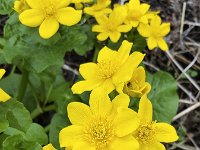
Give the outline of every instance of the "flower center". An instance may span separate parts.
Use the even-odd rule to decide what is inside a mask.
[[[98,118],[92,119],[86,126],[85,131],[84,129],[85,135],[85,139],[90,143],[93,145],[95,145],[97,150],[102,150],[106,148],[104,147],[107,147],[114,135],[114,131],[112,121],[108,120],[107,118],[99,117]]]
[[[130,20],[139,21],[142,16],[142,15],[139,10],[134,10],[129,13],[131,15],[128,16]]]
[[[136,138],[139,142],[143,144],[147,144],[152,143],[153,140],[154,142],[155,132],[155,127],[154,129],[152,125],[155,123],[153,122],[149,123],[143,124],[137,129],[136,134]]]
[[[98,70],[97,68],[97,72],[99,79],[107,79],[112,77],[119,67],[118,66],[116,62],[114,61],[108,60],[104,60],[100,62],[97,64]]]
[[[54,15],[56,11],[54,6],[52,3],[51,5],[44,7],[45,16],[48,17],[53,16]]]

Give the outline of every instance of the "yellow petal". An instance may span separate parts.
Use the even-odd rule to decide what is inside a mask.
[[[109,36],[112,42],[116,43],[120,38],[121,34],[120,32],[116,31],[112,32],[111,33],[110,31]]]
[[[138,150],[166,150],[163,144],[162,144],[158,142],[153,142],[155,143],[147,144],[140,144],[140,149]]]
[[[27,26],[32,27],[36,27],[40,25],[43,21],[45,17],[43,13],[43,11],[35,9],[30,9],[26,10],[19,15],[19,19],[21,23]]]
[[[130,0],[128,6],[129,4],[129,8],[134,9],[139,7],[140,5],[140,0]]]
[[[132,26],[130,25],[120,25],[117,29],[118,32],[125,32],[125,33],[130,31],[132,28]]]
[[[69,119],[72,124],[77,125],[81,125],[88,121],[89,121],[92,116],[92,113],[89,107],[90,106],[88,106],[85,104],[78,102],[73,102],[69,104],[68,103],[67,110]]]
[[[145,4],[141,4],[140,7],[140,11],[143,15],[147,13],[150,7],[150,5],[143,3]]]
[[[146,77],[145,70],[142,66],[139,66],[134,72],[132,77],[130,81],[131,83],[133,79],[133,83],[135,81],[137,81],[139,87],[144,85]]]
[[[109,19],[114,24],[117,26],[121,25],[124,21],[127,15],[127,11],[126,7],[122,6],[118,7],[116,7],[114,8],[112,13],[110,14]]]
[[[60,147],[70,147],[74,146],[74,144],[81,141],[82,139],[83,134],[83,130],[81,126],[73,125],[71,125],[61,130],[59,134],[59,139]]]
[[[109,147],[109,150],[135,150],[139,148],[139,144],[135,138],[132,138],[134,137],[130,135],[128,136],[127,136],[119,138],[114,138],[112,142]]]
[[[0,88],[0,102],[5,102],[11,98],[9,95]]]
[[[178,140],[178,136],[174,127],[166,123],[156,123],[154,124],[156,131],[155,130],[156,134],[156,138],[159,142],[163,142],[167,143],[174,142]]]
[[[110,93],[115,89],[115,85],[113,83],[111,78],[108,78],[110,79],[106,79],[101,85],[101,89],[102,87],[105,91],[105,92],[109,94]]]
[[[105,30],[102,26],[98,25],[94,25],[92,28],[92,32],[105,32]]]
[[[150,101],[147,97],[147,95],[145,95],[140,99],[139,106],[138,114],[139,116],[141,121],[147,122],[151,122],[152,120],[152,112],[153,114],[152,109],[152,105]]]
[[[80,142],[78,142],[73,148],[73,150],[96,150],[96,148],[94,146],[93,147],[91,143],[87,143],[84,141]]]
[[[162,25],[161,23],[160,30],[160,35],[162,36],[166,36],[170,31],[170,23],[163,23]]]
[[[106,15],[102,15],[94,18],[96,19],[96,20],[98,24],[103,25],[101,26],[106,26],[108,22],[108,19]],[[85,9],[86,9],[86,8],[85,7]]]
[[[89,103],[90,104],[90,108],[93,114],[95,114],[105,116],[109,114],[111,112],[112,106],[110,99],[108,95],[107,93],[106,95],[106,92],[99,88],[96,89],[91,92]]]
[[[119,49],[118,52],[118,58],[119,56],[118,60],[119,59],[121,63],[122,64],[126,61],[129,56],[133,43],[131,43],[126,40],[125,39],[122,43],[122,44]]]
[[[123,94],[123,90],[125,83],[123,82],[116,85],[116,91],[121,94],[122,92]]]
[[[73,94],[80,94],[84,92],[85,91],[91,91],[92,90],[101,84],[101,82],[97,80],[87,80],[83,81],[80,81],[74,84],[71,89],[72,89]]]
[[[157,41],[158,45],[161,50],[166,51],[169,49],[167,44],[163,38],[158,38]]]
[[[116,108],[123,107],[128,108],[130,101],[130,99],[128,95],[124,94],[119,94],[119,95],[115,97],[112,101],[113,108],[118,109]]]
[[[126,82],[130,80],[132,76],[133,72],[142,61],[145,55],[139,52],[133,52],[128,58],[126,62],[121,66],[117,73],[115,73],[112,79],[116,86],[121,83],[124,82]]]
[[[149,25],[143,24],[141,23],[138,27],[137,29],[141,36],[142,35],[144,37],[149,37],[150,35],[150,26]]]
[[[5,69],[0,69],[0,80],[5,73],[6,72]]]
[[[152,50],[157,47],[157,42],[155,38],[153,37],[149,37],[147,41],[148,48],[151,50]]]
[[[84,79],[92,79],[97,77],[97,65],[94,63],[84,63],[86,64],[81,64],[79,70],[79,71],[81,75]]]
[[[57,32],[59,28],[59,24],[57,20],[53,17],[49,17],[47,18],[46,18],[40,26],[39,29],[40,36],[45,39],[49,39],[51,37]]]
[[[56,15],[58,22],[64,25],[71,26],[77,24],[81,19],[82,15],[82,11],[80,10],[75,10],[75,9],[71,7],[67,7],[65,8],[64,8],[57,10]]]
[[[105,46],[100,50],[100,51],[98,55],[98,57],[97,61],[100,62],[106,60],[110,60],[114,58],[116,58],[117,54],[117,52],[112,50]]]
[[[57,9],[67,7],[70,3],[72,1],[68,0],[53,0],[53,2],[55,5]]]
[[[44,145],[43,150],[56,150],[53,146],[52,144],[49,144],[45,146]]]
[[[157,14],[150,23],[151,27],[154,28],[160,27],[162,19],[161,21],[161,19]]]
[[[32,8],[36,8],[36,9],[44,7],[43,6],[42,1],[40,0],[26,0],[27,4]]]
[[[118,108],[117,113],[118,111],[118,113],[114,121],[115,126],[116,134],[118,137],[122,137],[127,135],[131,133],[137,129],[139,125],[139,119],[137,113],[132,110],[128,108]]]
[[[97,37],[98,40],[100,41],[104,41],[109,37],[108,33],[104,32],[103,33],[99,33]]]
[[[147,82],[145,82],[145,87],[142,91],[143,94],[148,94],[149,93],[151,89],[151,85]]]

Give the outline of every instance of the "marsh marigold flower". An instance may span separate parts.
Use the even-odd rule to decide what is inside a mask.
[[[133,26],[131,27],[136,27],[141,23],[147,24],[148,22],[148,20],[149,16],[148,11],[150,7],[150,5],[143,3],[144,4],[140,4],[140,0],[130,0],[127,4],[126,2],[127,10],[128,10],[126,20],[125,18],[125,22],[126,24],[130,24]]]
[[[111,101],[107,95],[98,90],[97,90],[91,94],[89,102],[89,106],[85,104],[78,102],[73,102],[69,104],[67,108],[68,116],[72,124],[69,126],[61,130],[59,136],[60,146],[65,147],[70,149],[72,148],[78,150],[119,150],[123,149],[128,150],[135,150],[139,148],[139,145],[137,141],[130,133],[138,128],[139,122],[137,117],[137,113],[128,108],[129,103],[130,101],[128,96],[124,94],[119,95]]]
[[[153,115],[152,109],[152,105],[150,101],[145,94],[141,99],[139,105],[138,115],[140,120],[140,124],[139,128],[135,131],[134,130],[133,135],[138,141],[140,146],[140,150],[147,150],[151,149],[160,150],[165,150],[165,149],[164,145],[159,142],[163,142],[168,143],[178,140],[178,137],[176,131],[174,127],[166,123],[157,123],[156,121],[152,121],[152,113]]]
[[[148,48],[151,50],[157,47],[157,45],[160,49],[165,51],[168,50],[168,46],[164,39],[164,38],[170,31],[170,23],[161,23],[161,19],[160,17],[156,15],[150,22],[150,24],[140,24],[138,28],[139,33],[144,37],[146,37],[148,38],[147,41]]]
[[[105,46],[105,47],[100,50],[97,60],[97,64],[95,63],[91,63],[91,62],[80,65],[79,71],[82,76],[85,80],[84,81],[80,81],[76,83],[72,86],[72,90],[74,94],[80,94],[85,91],[90,91],[94,89],[99,87],[103,89],[108,93],[112,92],[115,89],[120,90],[122,91],[124,83],[130,80],[133,72],[141,62],[145,55],[139,52],[133,52],[129,57],[129,54],[131,50],[132,44],[127,41],[123,41],[122,45],[121,46],[118,51],[114,51]]]
[[[100,32],[97,37],[97,39],[101,41],[105,41],[108,37],[110,38],[112,42],[116,42],[120,39],[121,33],[122,32],[126,32],[130,31],[132,27],[129,25],[124,25],[123,23],[126,17],[127,13],[127,11],[125,7],[123,6],[118,6],[117,8],[116,6],[112,12],[109,16],[105,15],[100,16],[96,17],[96,22],[97,20],[98,25],[94,25],[92,29],[93,32]]]
[[[141,66],[139,67],[135,70],[134,71],[131,80],[126,83],[124,87],[123,92],[129,95],[130,96],[137,98],[139,98],[143,96],[144,94],[148,94],[149,93],[151,89],[151,85],[147,82],[145,82],[146,78],[146,76],[145,69]]]
[[[6,93],[0,88],[0,102],[4,102],[10,99],[10,96]],[[5,73],[5,70],[4,69],[0,69],[0,80]]]
[[[45,146],[44,145],[43,150],[56,150],[53,146],[52,144],[49,144]]]
[[[45,39],[47,39],[51,37],[58,31],[59,27],[59,23],[67,26],[71,26],[77,24],[80,20],[82,15],[82,11],[80,10],[75,10],[75,9],[71,7],[66,7],[70,4],[70,0],[26,0],[26,1],[30,7],[30,9],[24,11],[19,15],[19,19],[21,22],[23,24],[30,27],[36,27],[40,26],[39,29],[40,36]]]
[[[90,7],[86,7],[84,10],[85,13],[95,17],[111,13],[113,11],[109,8],[107,7],[111,4],[111,0],[97,0],[97,2],[93,5]]]
[[[23,12],[25,10],[30,8],[26,2],[26,0],[16,0],[14,3],[14,10],[19,13]]]

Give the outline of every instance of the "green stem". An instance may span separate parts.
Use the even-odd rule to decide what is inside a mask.
[[[31,112],[31,118],[33,119],[38,118],[36,117],[43,113],[43,111],[40,106],[37,106],[36,109]]]
[[[51,84],[51,86],[49,88],[46,98],[44,102],[44,106],[47,104],[51,93],[53,89],[53,84]]]
[[[56,108],[54,104],[47,106],[43,108],[43,111],[46,112],[54,110],[56,110]]]
[[[15,73],[16,65],[13,65],[12,69],[10,75],[11,73],[11,75]]]
[[[93,57],[93,62],[96,62],[97,61],[97,57],[99,52],[99,48],[96,47],[95,50]]]
[[[28,82],[29,72],[25,70],[22,72],[22,76],[18,91],[17,95],[17,99],[20,101],[24,101],[23,100],[26,90]]]

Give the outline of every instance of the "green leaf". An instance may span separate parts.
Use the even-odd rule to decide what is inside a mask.
[[[67,121],[67,117],[66,115],[58,114],[58,113],[54,115],[51,121],[50,130],[49,134],[50,142],[51,143],[55,146],[55,148],[59,149],[60,148],[59,141],[59,134],[60,130],[64,128],[65,127],[66,127],[70,124],[69,121],[68,119]]]
[[[8,76],[1,79],[0,82],[0,87],[6,91],[6,94],[7,92],[10,96],[15,97],[17,93],[18,86],[20,82],[21,78],[21,75],[17,74],[11,74],[13,75],[8,75]],[[11,82],[12,84],[12,85],[10,84]]]
[[[11,127],[17,129],[21,131],[26,132],[29,127],[32,123],[32,119],[31,119],[29,111],[25,108],[23,104],[13,99],[10,99],[10,100],[4,103],[0,103],[0,109],[4,109],[4,114],[6,117],[6,118],[9,123],[9,127]]]
[[[37,142],[42,145],[46,145],[48,142],[48,137],[44,130],[44,128],[38,124],[34,123],[32,124],[31,125],[27,131],[25,137],[26,135],[26,140],[28,141]]]
[[[145,48],[147,44],[145,38],[140,35],[137,31],[136,29],[132,29],[128,34],[127,32],[127,37],[128,41],[132,42],[133,44],[132,50],[135,51],[143,51]]]
[[[6,14],[10,14],[13,10],[13,6],[14,0],[0,0],[0,14],[5,15]]]
[[[152,88],[150,94],[149,92],[148,97],[151,101],[153,105],[153,114],[154,120],[157,120],[161,122],[165,122],[170,123],[173,117],[176,115],[178,107],[179,98],[177,92],[177,88],[176,81],[169,73],[160,71],[152,75],[150,74],[147,75],[147,81],[151,84]]]
[[[7,62],[7,63],[11,63],[24,68],[31,71],[39,73],[51,66],[59,66],[61,67],[64,62],[63,58],[65,53],[69,51],[75,50],[78,54],[83,55],[88,51],[92,50],[95,42],[93,33],[91,31],[91,26],[87,25],[78,25],[70,27],[62,26],[59,30],[59,32],[55,34],[51,39],[45,40],[40,37],[38,32],[38,28],[33,28],[27,27],[21,24],[18,19],[18,15],[13,14],[6,23],[4,30],[4,37],[5,41],[1,42],[3,48],[2,48],[1,52],[4,58]]]
[[[3,150],[42,150],[42,148],[40,144],[34,142],[30,142],[25,140],[24,139],[22,135],[12,135],[14,136],[7,137],[3,143]]]
[[[9,123],[5,117],[4,114],[0,114],[0,133],[7,129],[9,125]],[[1,111],[0,111],[1,113],[3,112]]]

